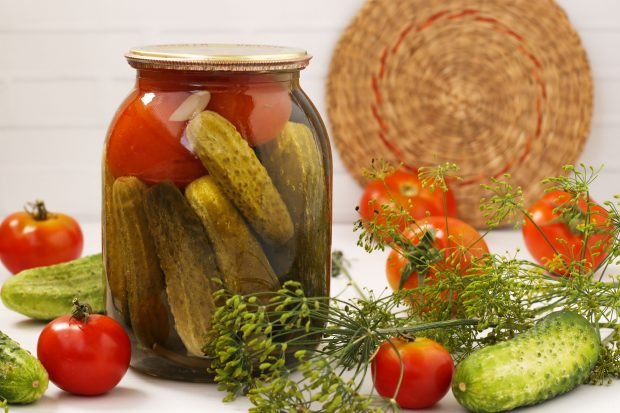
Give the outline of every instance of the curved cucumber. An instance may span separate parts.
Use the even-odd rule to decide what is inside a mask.
[[[221,272],[224,284],[236,294],[250,294],[267,291],[277,291],[280,287],[280,283],[261,247],[239,213],[210,176],[205,176],[192,182],[185,190],[186,198],[202,221],[212,245],[217,265]]]
[[[281,245],[291,239],[294,233],[293,223],[286,206],[267,172],[252,149],[230,122],[215,112],[205,111],[197,115],[189,122],[186,130],[188,139],[196,153],[215,181],[263,240],[271,244]]]
[[[105,309],[104,302],[104,281],[102,255],[96,254],[72,261],[55,265],[25,270],[8,279],[2,287],[1,298],[4,305],[10,309],[34,319],[45,320],[51,320],[63,315],[71,313],[73,298],[77,297],[82,301],[90,304],[94,312],[103,313]]]
[[[48,385],[48,374],[38,359],[33,356],[26,350],[20,347],[19,344],[0,331],[0,397],[4,398],[10,404],[24,404],[31,403],[39,399],[47,389]]]
[[[452,390],[457,401],[472,412],[484,413],[503,412],[522,406],[536,404],[571,390],[585,381],[598,359],[600,351],[600,340],[597,331],[584,317],[572,312],[558,312],[548,315],[531,329],[519,335],[514,339],[484,348],[475,352],[458,365],[452,383]]]
[[[325,240],[329,238],[330,220],[328,185],[323,171],[321,155],[311,129],[303,123],[288,122],[278,138],[262,147],[259,155],[288,209],[295,225],[295,236],[283,246],[265,248],[276,267],[285,273],[277,274],[285,279],[293,279],[301,282],[308,297],[329,296],[329,284],[325,274],[329,274],[330,250]],[[291,260],[287,266],[286,260]]]

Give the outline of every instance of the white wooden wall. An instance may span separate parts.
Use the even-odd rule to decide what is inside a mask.
[[[98,220],[100,204],[100,156],[107,126],[117,106],[132,86],[134,72],[125,62],[123,54],[129,47],[146,44],[189,42],[219,42],[279,44],[306,48],[314,57],[310,66],[302,75],[302,85],[315,102],[326,120],[324,86],[331,53],[339,35],[365,0],[101,0],[0,0],[0,217],[20,208],[24,202],[38,197],[46,199],[51,209],[65,211],[85,220]],[[605,164],[606,168],[594,191],[600,200],[620,191],[620,0],[557,0],[567,11],[581,35],[592,64],[595,80],[595,114],[592,134],[582,159],[594,165]],[[348,175],[335,153],[334,222],[350,223],[355,219],[354,207],[362,191]]]

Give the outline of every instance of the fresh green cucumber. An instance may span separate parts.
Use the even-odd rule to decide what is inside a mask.
[[[545,317],[532,328],[513,339],[480,349],[472,354],[458,365],[452,383],[452,390],[457,401],[471,412],[488,413],[508,411],[518,407],[536,404],[571,390],[585,381],[598,359],[600,351],[600,340],[596,329],[583,317],[575,313],[566,311],[553,313]]]
[[[23,271],[9,278],[2,287],[1,294],[2,301],[6,307],[34,319],[45,320],[51,320],[63,315],[72,313],[72,300],[77,297],[80,301],[89,303],[94,312],[103,313],[105,309],[104,302],[103,264],[101,254],[96,254],[65,263],[44,267],[35,268]]]
[[[48,374],[38,359],[26,350],[20,347],[19,344],[0,331],[0,396],[10,404],[24,404],[31,403],[39,399],[47,389],[48,385]]]

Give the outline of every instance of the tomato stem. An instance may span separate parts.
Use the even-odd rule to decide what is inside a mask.
[[[72,302],[74,307],[72,311],[72,318],[85,323],[87,322],[88,318],[92,312],[92,307],[88,304],[84,304],[80,303],[78,299],[74,298]]]
[[[27,203],[24,209],[34,220],[39,221],[43,221],[47,220],[50,214],[47,209],[43,200],[38,199],[33,202]]]

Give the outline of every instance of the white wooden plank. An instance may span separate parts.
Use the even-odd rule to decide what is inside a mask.
[[[620,125],[608,125],[596,123],[593,125],[591,134],[586,144],[582,155],[580,161],[596,167],[604,165],[606,172],[620,173],[620,157],[617,156],[618,152],[616,148],[619,148],[620,132]],[[609,150],[617,152],[611,154]]]
[[[40,167],[34,168],[30,164],[5,170],[0,175],[0,213],[2,217],[13,211],[21,210],[25,203],[37,199],[44,199],[50,211],[61,211],[73,215],[77,218],[95,219],[101,214],[101,181],[100,162],[84,167],[77,167],[59,164],[54,167]]]
[[[30,127],[44,125],[62,126],[66,125],[79,126],[83,127],[97,125],[100,109],[97,90],[97,82],[93,79],[85,79],[71,79],[13,82],[10,87],[9,95],[12,108],[11,116],[0,115],[0,127]]]
[[[620,3],[616,0],[557,0],[560,5],[565,9],[572,23],[580,29],[593,29],[598,30],[602,29],[606,30],[611,29],[616,30],[620,30]]]
[[[38,128],[36,129],[0,129],[0,164],[4,170],[8,171],[28,165],[32,165],[33,172],[29,174],[37,174],[39,168],[56,168],[60,165],[69,165],[73,167],[89,167],[100,163],[103,145],[106,133],[106,129],[66,129]]]
[[[264,28],[278,26],[293,30],[302,27],[328,28],[341,27],[363,3],[363,0],[316,0],[309,2],[298,0],[263,0],[259,1],[241,0],[216,1],[178,0],[174,2],[145,0],[107,0],[103,2],[97,2],[78,0],[56,0],[52,1],[30,0],[11,1],[3,0],[0,4],[0,27],[16,30],[71,29],[77,30],[146,28],[151,30],[187,28],[191,29],[208,27],[219,28],[237,27]]]

